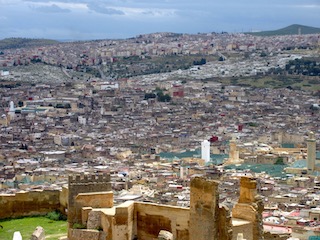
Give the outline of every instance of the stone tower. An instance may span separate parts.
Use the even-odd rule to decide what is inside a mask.
[[[230,162],[238,162],[239,160],[239,151],[237,151],[237,142],[235,138],[236,137],[232,137],[232,139],[230,141],[229,159]]]
[[[309,132],[308,138],[307,141],[307,167],[309,172],[313,172],[315,170],[316,152],[316,141],[315,136],[313,132]]]
[[[72,227],[76,223],[81,223],[81,208],[78,207],[75,200],[78,194],[82,193],[86,193],[101,192],[111,191],[110,174],[101,174],[97,175],[70,175],[68,180],[68,188],[69,192],[68,199],[68,219],[69,227]]]

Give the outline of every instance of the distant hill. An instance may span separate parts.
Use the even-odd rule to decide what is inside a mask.
[[[55,40],[43,39],[38,39],[20,38],[5,38],[7,39],[0,40],[0,50],[15,48],[35,47],[38,46],[50,45],[59,43],[59,42]]]
[[[249,34],[257,36],[266,36],[285,35],[296,35],[300,33],[301,34],[315,34],[320,33],[320,28],[306,26],[302,25],[294,24],[287,27],[281,29],[270,31],[252,32],[248,32],[245,34]]]

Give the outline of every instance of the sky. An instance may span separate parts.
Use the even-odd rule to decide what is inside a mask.
[[[0,0],[0,39],[11,37],[40,38],[63,40],[124,39],[142,34],[161,32],[190,33],[227,32],[241,32],[278,29],[294,24],[299,24],[316,27],[320,27],[320,0],[188,0]]]

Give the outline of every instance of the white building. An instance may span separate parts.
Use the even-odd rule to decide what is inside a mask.
[[[205,140],[201,142],[201,159],[205,160],[205,163],[208,163],[210,160],[210,142],[207,140]]]

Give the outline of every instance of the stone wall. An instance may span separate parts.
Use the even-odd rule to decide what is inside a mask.
[[[110,174],[100,174],[98,175],[69,175],[68,187],[69,191],[68,198],[68,224],[72,227],[74,223],[81,223],[81,207],[76,206],[75,199],[80,193],[84,193],[101,192],[111,191]]]
[[[42,191],[35,191],[21,192],[14,194],[4,194],[0,195],[0,219],[20,217],[23,216],[39,215],[43,215],[51,211],[58,210],[60,209],[60,190],[44,190]]]
[[[244,238],[248,240],[259,240],[263,239],[263,226],[262,220],[263,204],[262,200],[258,197],[257,192],[257,183],[255,178],[247,177],[242,177],[240,181],[240,196],[238,202],[234,207],[232,211],[232,216],[235,218],[242,219],[250,222],[250,229],[244,232]],[[252,232],[249,234],[247,233]]]
[[[191,233],[190,236],[190,240],[209,240],[218,239],[218,223],[219,218],[218,214],[219,210],[219,203],[218,182],[197,177],[192,180],[190,186],[190,224],[189,228]]]
[[[265,232],[264,235],[264,240],[286,240],[290,238],[291,236],[291,234],[273,234],[269,232]]]
[[[90,236],[92,240],[110,240],[114,239],[125,240],[139,239],[142,240],[152,240],[157,239],[160,231],[163,230],[172,233],[173,239],[186,240],[236,240],[238,233],[243,235],[246,240],[260,240],[264,239],[262,222],[262,215],[263,207],[261,199],[257,196],[256,181],[254,178],[246,177],[241,178],[240,185],[240,198],[233,210],[233,215],[231,219],[230,210],[224,206],[219,206],[218,182],[200,177],[196,177],[191,180],[190,189],[190,209],[172,206],[130,201],[128,201],[115,207],[112,204],[113,196],[111,192],[78,193],[73,199],[73,208],[79,212],[80,221],[78,218],[76,223],[82,223],[87,229],[85,230],[73,229],[69,219],[69,230],[68,235],[70,240],[77,239],[79,237]],[[70,213],[70,200],[69,205],[68,213]],[[68,217],[73,216],[69,214]]]
[[[165,230],[171,232],[175,239],[186,240],[190,239],[189,236],[189,220],[190,214],[189,209],[185,208],[171,206],[159,205],[157,204],[139,203],[138,202],[134,204],[135,219],[136,223],[137,235],[138,239],[142,239],[147,240],[157,239],[158,235],[161,230]]]

